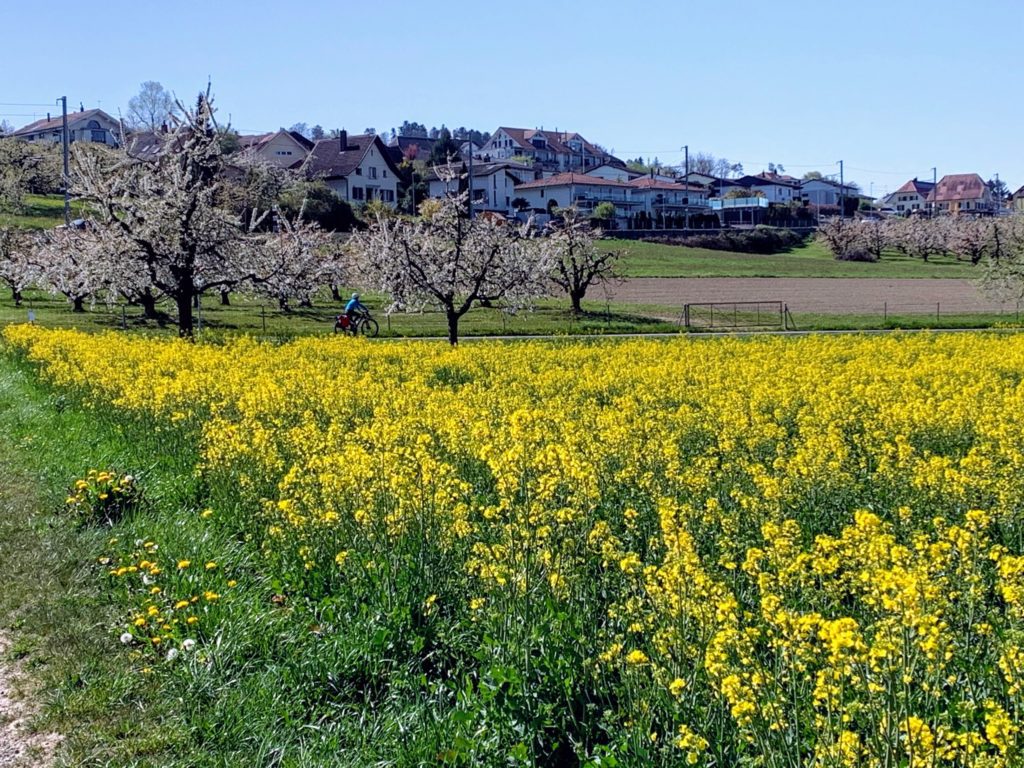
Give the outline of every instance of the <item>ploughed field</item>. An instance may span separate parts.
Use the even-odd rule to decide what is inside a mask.
[[[67,500],[86,525],[111,525],[110,544],[93,567],[122,609],[123,623],[101,638],[152,688],[172,690],[186,703],[193,749],[240,754],[268,742],[294,758],[316,763],[772,766],[1020,765],[1024,667],[1024,336],[982,334],[597,342],[479,343],[452,350],[437,344],[308,338],[277,346],[239,339],[215,345],[12,326],[3,335],[67,407],[92,409],[98,430],[119,430],[138,445],[137,464],[85,475]],[[153,486],[160,466],[179,466],[183,496]]]

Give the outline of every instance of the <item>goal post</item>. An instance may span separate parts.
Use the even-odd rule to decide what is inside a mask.
[[[681,320],[686,329],[748,330],[754,329],[775,330],[785,330],[787,326],[787,309],[783,301],[739,301],[737,302],[702,302],[688,303],[684,305]]]

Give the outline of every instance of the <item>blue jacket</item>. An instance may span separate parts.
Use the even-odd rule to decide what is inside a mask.
[[[366,311],[366,307],[356,298],[351,298],[347,303],[344,310],[346,314],[350,314],[354,312],[359,310]]]

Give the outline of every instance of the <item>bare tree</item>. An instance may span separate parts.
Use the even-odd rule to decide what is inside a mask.
[[[166,91],[158,81],[147,81],[142,83],[138,94],[128,101],[127,120],[129,127],[138,130],[157,131],[166,125],[170,125],[178,110],[178,106],[170,93]]]
[[[616,270],[620,255],[618,251],[599,251],[595,245],[596,239],[594,229],[586,219],[580,217],[575,207],[562,209],[562,223],[549,225],[551,232],[547,242],[553,264],[552,279],[570,298],[573,314],[582,314],[581,303],[591,285],[610,282],[619,279]]]
[[[471,220],[467,218],[467,194],[457,194],[437,201],[428,214],[415,222],[380,212],[369,230],[354,236],[352,245],[358,271],[364,284],[389,296],[392,302],[389,310],[420,310],[426,306],[435,306],[446,314],[449,343],[457,345],[459,320],[475,305],[504,300],[509,311],[529,305],[533,298],[543,294],[546,277],[550,273],[551,261],[540,241],[529,237],[529,226],[518,227],[497,218],[483,215]]]

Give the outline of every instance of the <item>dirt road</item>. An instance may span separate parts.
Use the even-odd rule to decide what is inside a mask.
[[[613,301],[683,307],[687,302],[784,301],[792,313],[851,314],[934,314],[937,308],[943,315],[987,312],[1013,312],[1014,304],[1002,304],[983,294],[971,281],[959,279],[800,278],[633,278],[614,288],[611,297]]]

